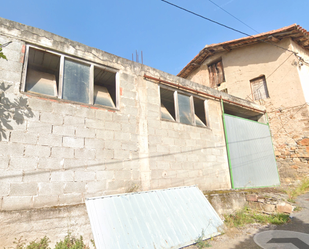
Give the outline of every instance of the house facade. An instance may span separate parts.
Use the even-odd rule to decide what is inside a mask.
[[[244,99],[250,100],[265,106],[270,124],[275,151],[281,175],[288,182],[292,178],[309,173],[307,167],[309,156],[308,138],[309,132],[309,115],[308,111],[309,91],[309,33],[300,26],[295,24],[284,28],[239,39],[205,46],[195,58],[182,69],[178,76],[216,89]]]
[[[14,239],[20,236],[32,240],[48,234],[51,240],[55,242],[71,231],[74,235],[81,234],[87,242],[92,236],[85,205],[85,198],[122,193],[183,186],[197,185],[201,190],[230,189],[231,183],[222,116],[222,101],[228,103],[227,109],[235,113],[264,120],[264,108],[252,102],[223,93],[211,88],[105,52],[67,39],[42,30],[0,18],[0,43],[8,60],[0,59],[1,116],[0,121],[0,221],[1,225],[0,246],[12,246]]]

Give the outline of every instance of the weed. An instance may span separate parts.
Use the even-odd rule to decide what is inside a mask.
[[[288,201],[293,202],[295,202],[295,198],[309,191],[309,179],[308,177],[301,179],[300,185],[299,183],[296,187],[287,189],[286,192],[287,193],[289,198]]]
[[[283,214],[272,214],[270,215],[260,214],[253,210],[251,210],[247,207],[245,207],[245,208],[235,213],[236,214],[225,215],[225,223],[228,228],[237,227],[241,227],[247,224],[256,223],[267,224],[269,223],[278,225],[280,224],[284,224],[290,221],[289,215]]]
[[[79,239],[72,237],[70,232],[68,232],[68,233],[65,237],[64,241],[57,242],[55,248],[56,249],[89,249],[89,247],[85,245],[83,241],[83,237],[81,235]]]
[[[203,228],[201,235],[199,236],[198,237],[195,241],[196,244],[195,245],[199,248],[197,249],[201,249],[207,247],[211,247],[211,246],[208,242],[203,240],[205,233],[204,235],[204,230]]]
[[[126,192],[128,193],[137,192],[139,188],[139,185],[137,184],[132,184],[127,188]]]

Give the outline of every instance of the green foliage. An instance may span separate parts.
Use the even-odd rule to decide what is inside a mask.
[[[299,184],[295,187],[287,189],[286,192],[287,193],[289,197],[288,201],[295,203],[295,198],[309,191],[309,178],[307,177],[301,180],[300,184]]]
[[[63,241],[57,242],[54,249],[91,249],[86,245],[84,244],[82,235],[79,239],[72,237],[70,232],[68,232]],[[15,241],[13,242],[15,245],[14,249],[51,249],[49,246],[50,241],[48,237],[45,236],[38,242],[35,240],[26,245],[26,240],[21,237],[18,239],[15,238]],[[94,241],[93,244],[94,246]]]
[[[2,50],[2,46],[0,43],[0,60],[1,58],[7,60],[6,56],[3,54]]]
[[[267,224],[269,223],[278,225],[280,224],[284,224],[290,221],[289,215],[283,214],[273,214],[269,215],[257,213],[256,211],[252,210],[251,210],[247,207],[245,207],[245,208],[235,213],[236,214],[225,215],[225,223],[228,228],[235,227],[241,227],[247,224],[256,223]]]
[[[81,235],[79,239],[77,239],[71,236],[71,235],[70,231],[67,236],[66,234],[64,241],[57,242],[55,248],[56,249],[89,249],[89,247],[85,245],[83,241],[83,237]]]
[[[205,234],[204,233],[204,229],[203,229],[201,234],[195,241],[196,244],[195,244],[198,248],[199,249],[205,248],[207,247],[211,247],[211,246],[208,242],[203,240]]]

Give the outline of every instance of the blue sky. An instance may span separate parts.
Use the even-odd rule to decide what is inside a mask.
[[[1,17],[28,25],[40,28],[56,34],[128,59],[132,59],[132,53],[143,51],[144,57],[144,64],[175,75],[207,44],[217,43],[243,37],[243,35],[227,29],[185,12],[158,0],[91,0],[85,1],[77,0],[73,1],[69,0],[30,0],[26,1],[22,0],[1,0]],[[308,16],[309,0],[296,0],[292,1],[282,0],[211,0],[255,30],[264,32],[276,29],[296,23],[309,31],[309,20]],[[249,34],[256,34],[255,32],[223,11],[208,0],[168,0],[171,2],[204,16]]]

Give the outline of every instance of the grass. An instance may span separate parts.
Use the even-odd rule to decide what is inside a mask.
[[[207,247],[211,247],[211,246],[208,241],[203,240],[204,235],[204,231],[203,229],[201,234],[195,241],[197,248],[200,249]]]
[[[296,196],[297,197],[309,191],[309,178],[307,177],[305,178],[303,178],[299,184],[295,187],[290,188],[284,191],[287,193],[288,197],[288,201],[295,203]]]
[[[267,215],[258,213],[254,210],[252,210],[247,207],[245,207],[245,208],[233,214],[223,216],[225,217],[225,224],[228,228],[237,227],[235,228],[246,226],[244,225],[254,223],[269,224],[275,224],[277,225],[284,224],[290,221],[289,215],[283,214],[275,214]]]

